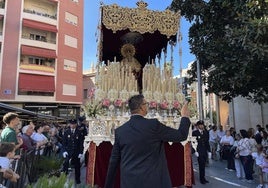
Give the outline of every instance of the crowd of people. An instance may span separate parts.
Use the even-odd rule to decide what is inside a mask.
[[[198,159],[200,180],[201,184],[209,183],[205,178],[205,166],[209,163],[209,159],[216,161],[226,160],[226,170],[231,171],[235,171],[236,177],[242,181],[245,181],[249,183],[253,183],[253,174],[257,175],[259,180],[259,184],[256,188],[268,187],[268,133],[267,135],[268,125],[264,127],[260,125],[256,125],[256,129],[250,128],[247,130],[243,129],[236,131],[232,126],[224,131],[222,126],[218,127],[214,125],[209,126],[206,128],[203,121],[198,121],[195,126],[193,133],[193,136],[196,136],[198,142],[197,151],[193,151]]]
[[[82,156],[84,139],[87,134],[87,128],[85,120],[85,117],[80,117],[76,119],[70,119],[67,123],[59,124],[54,122],[50,122],[34,120],[21,121],[17,113],[9,112],[4,115],[1,123],[0,140],[0,172],[3,172],[4,181],[0,183],[8,187],[13,187],[11,185],[17,182],[20,177],[16,172],[15,162],[19,160],[22,153],[33,151],[36,155],[45,156],[49,156],[53,155],[57,158],[63,158],[62,172],[68,174],[69,164],[70,163],[75,166],[75,183],[80,185],[80,160],[85,156]]]
[[[5,180],[5,186],[18,181],[20,175],[16,173],[16,169],[11,167],[12,162],[20,159],[20,155],[21,151],[34,151],[36,155],[40,155],[49,156],[53,154],[60,158],[65,158],[64,162],[62,166],[62,172],[68,174],[70,164],[74,166],[75,172],[75,184],[81,184],[80,176],[81,158],[83,158],[83,147],[84,139],[88,132],[85,120],[85,117],[70,120],[65,124],[60,125],[55,123],[50,123],[43,121],[20,121],[18,114],[10,112],[3,116],[1,133],[0,154],[0,172],[2,172]],[[197,138],[198,145],[194,153],[198,159],[199,171],[199,179],[201,184],[205,184],[209,183],[205,174],[205,168],[208,163],[209,159],[216,161],[226,160],[226,170],[231,171],[235,171],[237,178],[249,183],[253,183],[253,173],[258,174],[259,182],[258,188],[268,187],[268,136],[267,132],[268,124],[265,128],[257,124],[255,131],[252,127],[247,130],[242,129],[238,131],[231,127],[224,131],[222,126],[217,127],[216,125],[206,127],[204,121],[198,121],[194,126],[192,135]],[[181,114],[183,116],[179,130],[172,129],[162,124],[156,120],[143,118],[147,113],[147,103],[142,95],[137,95],[129,100],[130,109],[132,114],[130,120],[115,131],[115,142],[112,153],[105,187],[112,187],[114,180],[115,170],[121,160],[130,160],[126,156],[133,157],[132,165],[134,160],[141,161],[149,155],[156,161],[165,161],[163,153],[153,152],[162,150],[162,141],[169,141],[177,142],[186,139],[188,132],[188,128],[190,124],[187,104],[183,106]],[[154,175],[151,180],[147,179],[148,184],[153,185],[157,182]],[[129,173],[129,168],[134,170],[133,166],[124,166],[124,174]],[[151,146],[149,141],[151,139],[160,143]],[[170,184],[169,177],[164,177],[166,186]],[[155,163],[152,159],[149,164],[160,164],[159,162]],[[124,184],[128,184],[128,177],[120,178],[127,180]],[[135,144],[140,139],[144,144]],[[154,170],[153,172],[159,175],[163,173]],[[163,163],[162,170],[167,171],[166,167]],[[133,178],[133,184],[138,183]],[[144,131],[137,132],[137,128]],[[136,178],[142,175],[137,173]],[[133,124],[135,124],[135,129],[132,128]],[[154,169],[161,169],[158,166]],[[130,145],[127,147],[122,147],[126,145]],[[159,179],[164,178],[159,176]],[[145,171],[149,169],[144,168]],[[148,146],[144,143],[148,143]]]

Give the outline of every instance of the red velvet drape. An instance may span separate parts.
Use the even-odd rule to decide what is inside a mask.
[[[167,142],[165,145],[166,156],[170,175],[173,187],[184,185],[190,187],[194,182],[194,177],[191,160],[191,153],[188,154],[188,149],[186,156],[184,153],[184,147],[179,143],[174,143],[170,146]],[[93,185],[97,185],[100,187],[104,187],[105,180],[112,148],[112,144],[109,142],[102,142],[98,147],[93,143],[90,144],[89,151],[89,161],[87,167],[87,184]],[[116,188],[120,188],[119,172],[117,172],[116,183]],[[184,177],[189,176],[191,177]],[[187,164],[187,166],[184,165]]]

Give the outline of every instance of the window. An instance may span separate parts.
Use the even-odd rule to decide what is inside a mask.
[[[77,72],[77,62],[66,59],[64,59],[64,70],[73,71],[73,72]]]
[[[76,96],[76,85],[63,84],[63,95],[74,96]]]
[[[71,47],[76,48],[77,48],[77,39],[68,35],[65,35],[65,37],[64,44]]]
[[[66,12],[65,13],[65,20],[66,22],[71,24],[77,26],[78,21],[78,17],[70,13]]]
[[[45,65],[45,59],[44,58],[30,57],[29,58],[29,64],[44,65]]]
[[[86,99],[88,98],[88,89],[84,89],[83,92],[83,98]]]
[[[46,42],[47,41],[46,36],[44,36],[36,34],[30,34],[30,39],[33,40],[42,41]]]

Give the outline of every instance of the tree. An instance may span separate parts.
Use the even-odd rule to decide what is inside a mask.
[[[268,102],[268,15],[268,0],[247,0],[243,1],[239,0],[210,0],[205,1],[201,0],[173,0],[170,8],[176,11],[181,10],[181,15],[192,23],[189,32],[189,40],[191,52],[195,54],[200,63],[203,82],[208,86],[205,92],[214,93],[219,96],[225,101],[230,102],[235,97],[240,96],[245,97],[259,103],[264,102]],[[196,61],[192,66],[189,72],[191,76],[190,81],[193,82],[196,78]]]

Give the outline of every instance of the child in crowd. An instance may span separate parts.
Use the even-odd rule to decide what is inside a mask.
[[[258,188],[262,188],[263,186],[263,174],[261,166],[263,162],[265,154],[263,152],[263,146],[261,144],[257,144],[256,149],[257,147],[257,152],[252,152],[252,154],[251,154],[253,158],[254,160],[255,158],[256,170],[259,176],[260,184],[256,187]]]
[[[12,182],[17,182],[20,176],[16,173],[10,169],[11,159],[14,159],[15,155],[15,145],[13,143],[3,142],[0,145],[0,163],[1,169],[2,171],[12,173],[12,176],[8,179]]]
[[[268,150],[266,150],[265,156],[261,166],[263,174],[263,186],[260,186],[260,188],[268,188]]]

